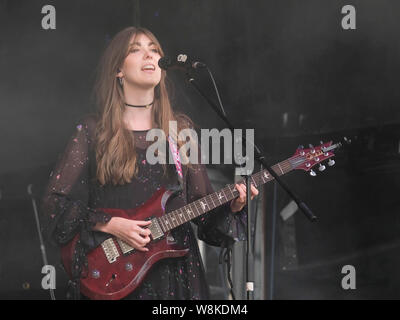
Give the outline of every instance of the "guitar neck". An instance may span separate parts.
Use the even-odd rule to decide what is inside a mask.
[[[173,229],[206,213],[215,208],[221,206],[235,198],[240,194],[236,189],[234,184],[230,184],[218,191],[208,195],[163,216],[158,218],[158,221],[165,232]],[[283,175],[293,170],[296,159],[292,157],[277,164],[271,167],[274,172],[279,176]],[[273,176],[266,170],[261,170],[251,176],[251,181],[255,187],[259,186],[273,180]],[[237,184],[244,183],[245,185],[245,179],[236,182]]]

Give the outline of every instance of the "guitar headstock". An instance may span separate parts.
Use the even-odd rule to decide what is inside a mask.
[[[318,146],[314,147],[312,145],[307,149],[302,148],[304,147],[299,147],[294,154],[289,160],[293,168],[306,171],[309,171],[311,176],[316,176],[316,173],[311,169],[319,164],[318,170],[322,172],[326,169],[326,166],[321,163],[329,158],[328,166],[333,166],[336,162],[331,158],[336,155],[332,152],[343,145],[340,143],[332,144],[332,141],[326,143],[322,143]]]

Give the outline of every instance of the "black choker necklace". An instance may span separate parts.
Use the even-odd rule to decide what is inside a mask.
[[[140,108],[145,108],[147,109],[154,104],[154,101],[149,104],[147,105],[133,105],[125,103],[126,106]]]

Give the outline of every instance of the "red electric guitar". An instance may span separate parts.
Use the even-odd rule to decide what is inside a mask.
[[[112,237],[104,241],[101,245],[90,252],[87,257],[88,261],[88,276],[81,279],[81,292],[86,296],[92,299],[121,299],[136,289],[140,284],[153,264],[162,259],[184,256],[188,251],[176,245],[170,235],[171,230],[218,207],[235,198],[239,195],[233,183],[220,190],[204,197],[172,212],[165,213],[166,202],[173,192],[162,188],[155,193],[145,204],[138,208],[128,210],[116,209],[100,209],[112,216],[138,220],[152,220],[150,227],[152,241],[147,244],[148,252],[142,252],[136,250],[120,239]],[[316,147],[308,149],[297,149],[294,156],[271,167],[278,176],[283,175],[295,169],[309,171],[312,176],[316,175],[312,168],[319,163],[319,170],[323,171],[325,167],[321,162],[334,156],[333,150],[341,146],[341,143],[333,144],[329,142]],[[67,273],[71,276],[71,264],[75,246],[79,238],[78,234],[70,243],[62,248],[62,260]],[[256,187],[274,179],[266,169],[252,175],[251,180]],[[327,165],[333,165],[334,161],[330,159]]]

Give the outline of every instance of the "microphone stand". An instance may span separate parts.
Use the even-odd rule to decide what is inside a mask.
[[[41,231],[40,222],[39,216],[36,203],[32,189],[32,184],[27,185],[27,191],[31,199],[34,213],[36,224],[37,229],[39,237],[41,254],[42,254],[42,258],[44,265],[48,265],[46,250],[44,242]],[[51,300],[56,300],[54,292],[54,289],[51,288],[49,289]]]
[[[247,299],[250,300],[254,299],[254,274],[253,270],[254,260],[254,256],[251,244],[252,243],[251,234],[251,203],[251,187],[250,189],[251,183],[250,181],[251,173],[247,173],[246,178],[246,182],[247,186],[246,190],[247,194],[247,236],[246,259],[247,266],[246,267],[246,283]],[[265,161],[265,157],[261,154],[260,150],[255,144],[251,142],[252,146],[255,151],[254,159],[258,162],[273,176],[275,180],[295,202],[306,217],[312,222],[316,220],[317,218],[304,202],[296,195],[289,188],[272,169],[270,165]],[[208,103],[211,107],[224,122],[231,131],[233,133],[234,128],[228,118],[223,114],[215,103],[204,93],[190,73],[189,67],[186,72],[187,80]],[[246,139],[244,134],[242,132],[242,145],[246,148]]]

